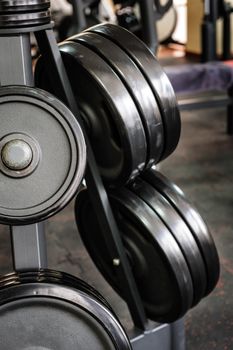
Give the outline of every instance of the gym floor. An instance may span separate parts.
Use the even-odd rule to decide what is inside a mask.
[[[208,224],[214,238],[221,259],[221,276],[215,291],[185,316],[187,344],[187,350],[222,350],[233,349],[233,253],[233,137],[227,135],[225,131],[226,125],[226,112],[225,108],[197,110],[182,112],[182,132],[179,145],[174,154],[161,164],[161,171],[183,189],[187,196],[196,206],[201,214]],[[80,239],[75,223],[73,212],[73,202],[67,208],[46,223],[46,229],[48,248],[49,267],[76,275],[95,287],[105,296],[121,319],[123,324],[127,328],[131,327],[126,305],[113,291],[98,272],[89,257]],[[12,270],[10,247],[10,240],[8,228],[0,225],[0,273],[3,274]],[[161,62],[166,64],[175,61],[172,54],[168,56],[161,54]],[[183,58],[174,58],[182,63]]]

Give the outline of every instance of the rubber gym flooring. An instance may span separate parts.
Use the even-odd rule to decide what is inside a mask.
[[[183,189],[186,194],[199,210],[201,214],[208,224],[215,240],[221,261],[221,277],[215,291],[185,316],[187,344],[187,350],[222,350],[233,349],[233,203],[233,138],[225,133],[225,108],[182,112],[182,132],[179,145],[174,154],[161,164],[161,171]],[[130,323],[126,305],[112,290],[97,271],[83,246],[76,228],[73,212],[73,202],[67,208],[46,223],[46,229],[48,248],[49,267],[71,273],[83,279],[98,289],[108,300],[115,310],[126,328],[130,327]],[[11,263],[10,242],[8,229],[0,225],[0,273],[5,273],[12,270]]]

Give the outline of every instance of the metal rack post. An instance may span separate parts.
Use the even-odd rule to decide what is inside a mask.
[[[217,1],[219,0],[205,0],[204,3],[204,13],[203,22],[201,28],[201,39],[202,51],[201,60],[202,62],[206,62],[213,61],[217,59],[216,44],[216,23],[218,15],[218,6]]]
[[[30,32],[25,32],[21,33],[20,28],[14,29],[0,29],[0,45],[1,49],[0,70],[0,78],[1,86],[14,85],[19,85],[34,86],[34,82],[32,68],[32,64],[30,42]],[[47,267],[46,243],[43,223],[39,223],[28,226],[12,226],[10,231],[11,235],[12,251],[14,270],[19,271],[38,269]]]

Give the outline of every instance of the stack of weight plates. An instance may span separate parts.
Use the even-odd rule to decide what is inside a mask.
[[[0,0],[0,28],[21,28],[42,25],[50,23],[51,19],[49,8],[50,8],[50,1],[48,0]]]
[[[109,186],[118,186],[131,181],[144,170],[159,162],[169,156],[177,146],[180,135],[180,118],[174,92],[168,79],[156,59],[145,45],[131,33],[120,27],[109,24],[95,26],[80,34],[75,36],[60,44],[60,51],[67,70],[68,76],[81,111],[82,116],[102,178]],[[36,68],[36,85],[52,92],[56,91],[53,81],[53,77],[49,75],[49,68],[41,58],[38,62]]]
[[[209,230],[196,209],[192,206],[179,188],[164,176],[156,171],[151,169],[144,173],[128,186],[109,192],[109,196],[115,217],[132,270],[147,316],[157,322],[169,322],[177,320],[213,290],[219,278],[219,261],[217,251]],[[76,220],[80,234],[89,253],[98,268],[115,290],[124,298],[122,286],[117,279],[112,261],[105,242],[104,234],[100,228],[97,215],[89,197],[87,189],[80,192],[76,200]]]
[[[181,317],[192,307],[211,292],[216,284],[219,276],[219,261],[215,246],[207,227],[198,213],[178,188],[162,175],[153,170],[153,166],[170,155],[176,148],[180,135],[180,117],[174,92],[168,79],[156,59],[145,45],[136,37],[125,29],[109,24],[102,24],[88,29],[84,32],[68,39],[59,46],[72,88],[77,100],[86,134],[89,139],[101,175],[106,186],[113,211],[143,304],[148,317],[157,322],[171,322]],[[76,202],[76,219],[80,234],[94,262],[113,288],[124,298],[124,290],[118,279],[112,259],[107,247],[105,233],[101,231],[97,210],[92,203],[88,193],[90,189],[79,192]],[[52,92],[56,91],[49,67],[41,57],[37,63],[36,72],[37,85]]]

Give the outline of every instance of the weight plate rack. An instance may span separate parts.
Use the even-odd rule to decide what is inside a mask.
[[[30,33],[34,32],[41,53],[47,63],[48,74],[52,77],[55,96],[66,104],[77,119],[83,132],[87,148],[88,155],[85,180],[89,189],[90,199],[98,217],[101,231],[106,232],[105,239],[106,246],[112,262],[119,260],[120,264],[114,264],[114,272],[122,282],[122,292],[129,308],[135,327],[130,334],[131,343],[112,312],[112,318],[118,330],[118,345],[112,336],[107,337],[107,349],[130,349],[131,345],[134,350],[146,349],[151,350],[157,346],[166,350],[184,350],[184,328],[182,319],[171,324],[164,324],[160,326],[152,322],[148,322],[143,305],[117,226],[104,185],[99,173],[88,135],[85,131],[83,120],[67,74],[53,32],[49,14],[49,1],[31,0],[21,16],[17,17],[17,6],[11,8],[11,1],[4,1],[1,10],[0,46],[5,58],[0,68],[1,80],[1,88],[5,89],[9,85],[19,85],[24,86],[35,91],[30,54]],[[19,317],[21,313],[15,291],[18,290],[25,302],[25,308],[38,309],[40,297],[46,298],[49,289],[51,297],[57,298],[56,294],[58,289],[69,295],[61,302],[59,307],[64,310],[63,301],[73,297],[76,288],[82,300],[91,300],[91,304],[98,303],[98,308],[106,310],[104,315],[111,311],[103,297],[83,282],[78,281],[73,277],[69,277],[47,270],[46,248],[43,223],[38,223],[38,219],[25,221],[26,225],[18,226],[19,222],[13,220],[11,225],[12,250],[15,269],[16,273],[0,279],[0,286],[3,303],[8,304],[10,311]],[[2,168],[6,171],[15,172],[15,159],[9,158],[12,147],[24,148],[24,158],[20,160],[20,168],[16,165],[16,171],[23,172],[28,166],[33,165],[28,172],[28,177],[36,172],[40,157],[34,157],[35,164],[31,162],[30,153],[40,147],[39,142],[29,135],[24,139],[17,136],[22,133],[19,129],[12,145],[12,139],[5,139],[5,143],[1,145],[2,159]],[[167,143],[167,148],[163,150],[163,158],[170,154],[175,148],[179,138],[180,128],[178,123],[174,130],[169,129],[169,122],[164,133],[168,134],[173,131],[175,135],[172,144]],[[179,316],[184,315],[184,310],[192,304],[192,283],[190,275],[189,283],[190,289],[189,299],[186,301],[188,306],[183,305]],[[173,108],[173,118],[177,117],[177,107],[174,101],[169,102],[164,95],[164,101],[168,108]],[[147,74],[142,68],[142,63],[131,57],[138,69],[143,73],[144,79],[149,80]],[[158,96],[156,96],[161,114],[165,121],[168,116]],[[101,35],[102,28],[92,30],[95,34]],[[75,47],[84,49],[84,45],[75,42]],[[21,7],[25,5],[24,1],[18,2],[13,3]],[[70,310],[69,315],[63,315],[67,320],[74,311]],[[99,331],[99,327],[95,324],[96,335]],[[47,218],[47,209],[46,214],[39,219]],[[38,303],[34,295],[38,295]],[[112,41],[117,45],[117,39]],[[110,31],[116,30],[112,26]],[[38,291],[33,295],[32,291]],[[171,240],[175,241],[171,236]]]

